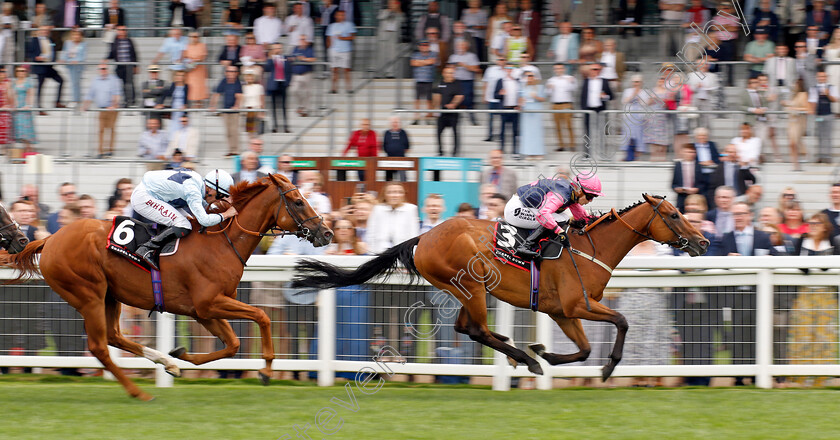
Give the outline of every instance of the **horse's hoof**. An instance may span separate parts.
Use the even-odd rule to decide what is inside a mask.
[[[172,364],[174,365],[166,366],[165,368],[165,372],[174,377],[181,377],[181,373],[180,368],[176,365]]]
[[[542,357],[545,353],[545,346],[542,344],[532,344],[528,346],[535,354]]]
[[[528,366],[528,370],[534,374],[537,375],[544,375],[543,370],[539,363],[534,363]]]
[[[508,355],[507,360],[511,366],[515,368],[518,366],[518,362],[511,357],[509,356]]]
[[[155,397],[151,395],[144,392],[139,392],[141,393],[136,396],[135,397],[139,400],[145,402],[149,402],[155,399]]]
[[[602,372],[602,381],[605,382],[612,374],[616,365],[611,362],[609,363],[603,367]]]
[[[260,381],[263,386],[268,386],[270,382],[270,376],[260,371],[259,373],[259,377]]]
[[[179,359],[187,352],[186,348],[181,346],[174,349],[169,352],[169,355],[175,358],[179,358]]]

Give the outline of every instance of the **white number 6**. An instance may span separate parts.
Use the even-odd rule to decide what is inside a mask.
[[[134,233],[132,227],[136,224],[130,220],[124,220],[115,230],[113,236],[114,242],[118,244],[123,246],[131,242],[134,238]]]

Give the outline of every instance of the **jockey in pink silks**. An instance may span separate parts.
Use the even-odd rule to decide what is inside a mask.
[[[536,257],[538,253],[531,248],[547,233],[557,234],[563,231],[561,224],[565,224],[572,218],[582,220],[588,217],[582,205],[588,204],[595,198],[602,195],[602,185],[600,180],[596,175],[586,176],[579,174],[571,181],[563,178],[542,179],[520,187],[507,204],[504,212],[505,220],[512,225],[520,228],[535,229],[526,240],[517,247],[516,252],[531,258]]]

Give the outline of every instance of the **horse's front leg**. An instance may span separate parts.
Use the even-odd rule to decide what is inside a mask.
[[[608,363],[603,367],[602,374],[602,380],[605,381],[612,375],[614,369],[621,359],[623,351],[623,347],[628,326],[626,318],[621,314],[593,300],[589,301],[592,310],[588,310],[582,298],[576,305],[570,317],[584,319],[592,321],[604,321],[609,322],[616,326],[617,330],[617,336]]]
[[[271,364],[275,356],[271,334],[269,318],[263,310],[249,305],[224,295],[217,295],[209,304],[205,304],[197,307],[198,316],[203,319],[245,319],[253,321],[259,326],[260,330],[262,346],[262,357],[266,362],[266,366],[259,370],[260,378],[264,385],[268,384],[272,372],[271,368]],[[238,339],[235,347],[238,349]]]

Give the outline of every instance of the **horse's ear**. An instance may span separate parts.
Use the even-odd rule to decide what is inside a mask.
[[[273,184],[279,187],[283,187],[285,183],[291,183],[284,175],[277,173],[273,173],[268,175],[269,178]]]
[[[650,195],[646,193],[643,193],[643,197],[646,202],[651,204],[654,203]]]

